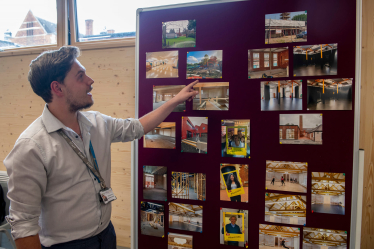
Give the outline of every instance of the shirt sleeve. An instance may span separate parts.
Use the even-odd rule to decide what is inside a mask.
[[[8,193],[7,195],[10,201],[9,214],[6,218],[11,226],[11,233],[14,239],[22,238],[38,234],[40,230],[39,221],[39,217],[41,213],[41,201],[44,194],[45,194],[47,182],[47,176],[44,165],[44,157],[38,145],[31,139],[20,139],[4,161],[9,177],[8,188]]]

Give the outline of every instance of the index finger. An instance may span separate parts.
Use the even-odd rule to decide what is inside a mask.
[[[196,84],[200,81],[196,80],[195,81],[189,84],[188,87],[191,88],[196,85]]]

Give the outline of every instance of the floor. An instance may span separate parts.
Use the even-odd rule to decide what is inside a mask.
[[[165,64],[167,65],[162,65],[154,67],[152,67],[152,69],[146,72],[146,78],[177,78],[178,76],[178,69],[174,68],[173,68],[172,64]]]
[[[202,224],[199,225],[195,224],[191,224],[184,222],[179,222],[175,221],[177,222],[169,222],[169,228],[175,229],[184,230],[195,232],[202,232]]]
[[[203,109],[201,110],[228,110],[228,107],[224,105],[228,102],[223,100],[218,100],[218,106],[214,105],[211,101],[208,101],[203,99],[202,102],[206,101],[206,107]],[[193,110],[198,110],[198,106],[200,105],[200,101],[198,98],[193,100]]]
[[[264,73],[268,76],[273,76],[274,78],[279,77],[288,77],[287,73],[287,69],[275,69],[271,70],[271,74],[270,71],[270,70],[261,71],[253,72],[248,72],[248,78],[254,79],[255,78],[262,78],[262,76]]]
[[[189,188],[189,197],[188,199],[194,200],[198,200],[198,198],[197,193],[195,193],[193,188]],[[181,189],[179,189],[175,191],[177,191],[179,194],[180,190]],[[179,197],[173,196],[171,197],[173,198],[177,198]],[[183,191],[182,193],[185,192],[187,191]]]
[[[162,189],[148,188],[143,188],[143,198],[146,199],[151,200],[155,200],[166,201],[167,199],[167,190]]]
[[[227,194],[226,190],[220,190],[220,200],[223,201],[230,201],[230,199]],[[247,202],[248,204],[248,187],[244,187],[245,194],[241,195],[241,201],[243,202]]]
[[[320,65],[315,65],[303,66],[297,67],[297,65],[294,65],[293,74],[294,77],[303,76],[308,76],[327,75],[337,75],[337,69],[333,67],[334,68],[328,67],[323,67],[323,69],[322,70]]]
[[[288,98],[280,98],[280,104],[278,103],[278,99],[274,98],[269,99],[271,100],[266,100],[262,99],[261,102],[261,110],[264,111],[284,110],[302,110],[302,99],[298,98],[292,98],[294,99]]]
[[[186,109],[186,104],[185,102],[183,103],[178,105],[174,108],[173,112],[184,112]],[[167,102],[168,101],[160,101],[162,102],[154,103],[153,104],[153,110],[157,109],[159,107]]]
[[[352,110],[352,100],[342,99],[338,99],[340,100],[325,100],[325,104],[322,103],[322,101],[317,103],[309,103],[307,107],[309,111],[310,110]]]
[[[273,246],[267,246],[259,245],[259,248],[262,249],[280,249],[285,248],[281,246],[277,246],[271,247]],[[298,249],[298,246],[297,248],[289,246],[291,247],[288,248],[293,249]]]
[[[265,37],[265,44],[272,44],[283,43],[300,42],[306,42],[307,40],[308,39],[300,38],[296,38],[296,35],[287,35],[289,36],[285,36],[277,38],[273,38],[267,39]]]
[[[153,236],[160,237],[164,236],[164,227],[163,227],[158,224],[157,225],[157,229],[154,228],[150,226],[150,222],[148,221],[144,221],[142,222],[141,223],[141,234],[145,235],[149,235]]]
[[[296,140],[292,139],[280,139],[280,142],[283,144],[300,144],[317,145],[322,145],[322,141],[316,142],[309,139],[300,139]]]
[[[145,148],[160,148],[171,149],[175,149],[175,137],[171,137],[162,135],[145,135]]]
[[[275,182],[273,186],[271,183],[271,181],[266,181],[266,186],[267,190],[277,190],[284,191],[299,192],[306,193],[307,191],[307,189],[299,184],[295,183],[286,182],[286,183],[283,187],[281,183],[282,182]]]
[[[344,215],[345,213],[345,208],[341,206],[337,205],[321,204],[312,204],[312,210],[317,213],[321,213],[336,214]]]

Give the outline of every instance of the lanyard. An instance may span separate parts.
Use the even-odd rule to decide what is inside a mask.
[[[90,151],[94,159],[94,162],[95,166],[93,165],[92,164],[88,159],[80,150],[70,138],[61,130],[58,131],[58,132],[72,148],[74,151],[81,159],[91,171],[98,181],[100,184],[102,190],[107,189],[105,182],[100,173],[98,167],[95,154],[92,145],[91,141],[90,144]]]

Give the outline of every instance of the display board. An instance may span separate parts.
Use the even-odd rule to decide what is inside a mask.
[[[177,94],[186,85],[198,78],[199,82],[194,88],[199,93],[193,101],[178,105],[166,120],[136,143],[135,174],[135,248],[231,248],[238,247],[267,249],[277,246],[295,249],[327,248],[350,249],[354,160],[354,144],[356,75],[356,0],[315,1],[311,0],[270,1],[239,1],[205,2],[138,10],[137,45],[137,113],[140,117],[156,109]]]

